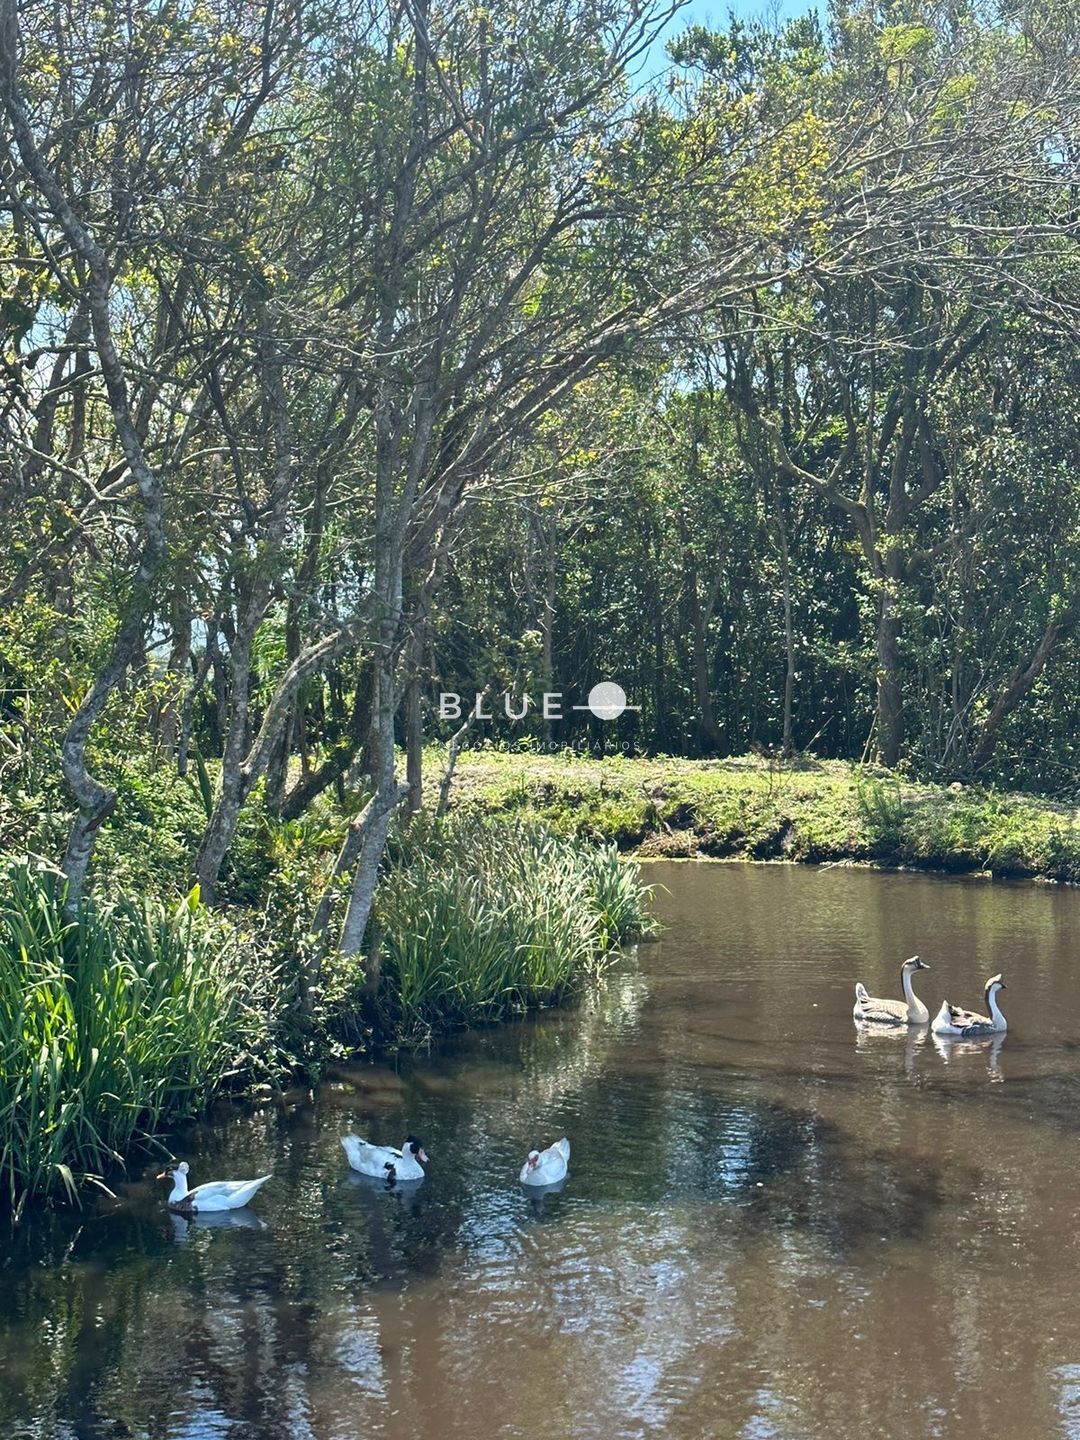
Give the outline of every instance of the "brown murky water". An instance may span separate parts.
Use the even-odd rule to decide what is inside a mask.
[[[209,1440],[504,1437],[737,1437],[754,1440],[1080,1436],[1080,892],[850,871],[665,864],[649,869],[666,935],[626,961],[583,1010],[463,1038],[397,1071],[361,1069],[286,1110],[226,1115],[183,1141],[197,1179],[276,1172],[243,1225],[191,1224],[162,1212],[163,1189],[141,1181],[79,1219],[32,1217],[0,1261],[0,1436]],[[1003,1042],[939,1047],[923,1033],[859,1037],[851,1020],[854,980],[896,994],[898,961],[916,950],[933,966],[920,987],[926,1002],[978,1003],[986,974],[1004,969],[1010,1030]],[[350,1127],[389,1143],[415,1129],[433,1156],[427,1180],[412,1194],[374,1189],[348,1173],[336,1137]],[[571,1177],[561,1194],[529,1198],[515,1180],[525,1150],[566,1132],[572,1141]]]

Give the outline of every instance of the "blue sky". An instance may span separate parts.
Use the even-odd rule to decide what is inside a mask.
[[[722,28],[731,12],[740,18],[791,18],[815,8],[821,14],[825,9],[824,0],[817,3],[813,0],[690,0],[670,23],[667,39],[690,25],[705,25],[711,28]],[[651,55],[643,78],[664,68],[666,61],[664,53],[665,39],[652,48],[656,53]]]

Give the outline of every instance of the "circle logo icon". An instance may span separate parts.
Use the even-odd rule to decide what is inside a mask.
[[[596,718],[603,720],[617,719],[627,708],[627,697],[621,686],[613,682],[600,682],[593,686],[588,695],[587,707]]]

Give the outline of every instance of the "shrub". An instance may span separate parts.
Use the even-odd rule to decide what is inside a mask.
[[[154,901],[96,901],[85,904],[75,922],[63,917],[61,881],[12,861],[0,866],[0,1192],[19,1210],[27,1194],[61,1190],[73,1198],[81,1182],[94,1178],[165,1123],[197,1113],[240,1066],[249,1077],[269,1048],[277,1002],[275,976],[254,964],[235,930],[206,913],[195,895],[171,908]]]
[[[398,846],[375,900],[382,974],[376,1000],[383,1022],[407,1033],[493,1019],[565,1000],[600,972],[614,947],[650,928],[646,892],[636,866],[621,862],[613,846],[598,849],[524,820],[489,823],[475,817],[414,824]]]

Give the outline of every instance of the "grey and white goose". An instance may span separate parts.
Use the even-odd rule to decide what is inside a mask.
[[[912,975],[919,970],[930,970],[928,966],[916,955],[905,960],[901,967],[901,985],[905,999],[901,1001],[870,996],[862,984],[858,982],[855,987],[856,999],[853,1015],[855,1022],[897,1026],[927,1024],[930,1018],[928,1009],[915,994],[912,985]]]
[[[989,978],[984,988],[984,998],[988,1014],[963,1010],[944,1001],[932,1025],[933,1034],[969,1038],[1004,1033],[1007,1029],[1007,1022],[998,1005],[997,998],[1001,991],[1007,988],[1000,973]]]

